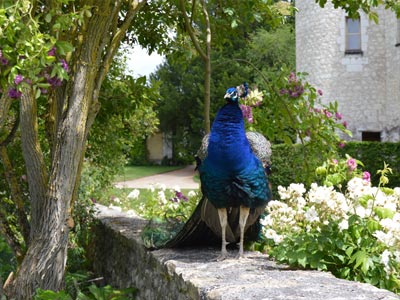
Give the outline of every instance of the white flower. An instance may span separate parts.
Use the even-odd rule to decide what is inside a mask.
[[[179,185],[175,185],[173,188],[174,191],[177,192],[181,192],[180,186]]]
[[[339,228],[340,231],[347,230],[349,225],[347,220],[343,219],[345,220],[343,220],[338,224]]]
[[[136,189],[132,190],[128,195],[127,198],[136,199],[138,199],[140,194],[140,190]]]
[[[389,263],[390,262],[390,258],[391,254],[390,251],[386,250],[382,253],[381,257],[381,261],[384,266],[385,271],[389,276],[391,269]]]
[[[362,218],[365,218],[367,216],[367,212],[365,208],[362,206],[360,205],[356,207],[355,210],[356,215],[357,215]]]
[[[166,189],[167,188],[165,184],[161,183],[157,183],[156,186],[156,188],[161,189],[159,190],[165,191]]]
[[[115,204],[120,204],[121,202],[121,200],[117,197],[116,196],[113,200],[113,202],[117,203]]]
[[[290,184],[289,188],[291,192],[294,197],[301,197],[306,191],[306,190],[303,183],[299,184],[291,183],[293,184]]]
[[[188,197],[191,198],[196,196],[197,195],[195,191],[191,190],[188,192]]]
[[[316,207],[312,206],[305,212],[304,216],[308,222],[312,223],[314,222],[318,222],[320,220],[319,217],[318,213],[315,208]]]
[[[166,204],[167,202],[166,197],[164,191],[160,190],[159,192],[158,190],[157,197],[161,202],[162,204]]]

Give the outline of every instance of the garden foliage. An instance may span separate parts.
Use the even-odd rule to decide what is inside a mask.
[[[350,157],[343,160],[334,160],[316,170],[324,184],[313,183],[308,190],[304,185],[292,183],[287,187],[278,186],[279,197],[269,203],[267,207],[268,214],[263,221],[265,238],[263,246],[269,250],[269,254],[280,262],[287,263],[293,266],[329,271],[338,277],[353,280],[370,283],[376,286],[400,293],[400,187],[392,189],[383,186],[388,182],[388,175],[392,172],[389,166],[384,165],[384,169],[379,171],[380,181],[377,187],[371,185],[369,171],[360,172],[357,168],[360,162]]]

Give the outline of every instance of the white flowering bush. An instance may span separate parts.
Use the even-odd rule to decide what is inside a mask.
[[[135,202],[136,200],[135,210],[139,215],[149,220],[153,219],[183,222],[188,219],[198,202],[199,198],[198,192],[193,191],[189,191],[186,196],[181,190],[179,186],[176,186],[168,190],[164,184],[157,184],[150,187],[146,194],[146,199],[143,201],[140,190],[136,189],[132,190],[127,196],[130,201]]]
[[[388,182],[387,175],[391,170],[387,165],[380,171],[381,179],[378,187],[371,186],[368,172],[354,172],[359,162],[347,156],[347,163],[338,162],[338,165],[347,165],[347,169],[337,168],[334,172],[343,172],[347,174],[335,174],[326,172],[323,182],[332,184],[320,185],[314,183],[307,191],[303,184],[292,184],[288,187],[278,187],[280,201],[270,201],[267,207],[267,216],[262,220],[265,239],[263,246],[267,248],[270,255],[279,261],[306,268],[315,268],[321,270],[328,270],[338,277],[365,282],[399,293],[400,289],[400,188],[389,189],[383,186]],[[346,185],[345,191],[340,190]]]

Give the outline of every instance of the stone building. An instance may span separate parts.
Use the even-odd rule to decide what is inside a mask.
[[[352,140],[400,141],[400,21],[390,9],[378,8],[379,24],[372,21],[364,14],[360,12],[360,18],[356,20],[348,18],[344,10],[334,8],[329,0],[323,9],[313,0],[297,0],[296,5],[299,11],[296,15],[296,57],[297,71],[309,73],[309,81],[324,92],[324,101],[330,102],[336,100],[339,105],[339,110],[348,124],[348,128],[353,134]]]

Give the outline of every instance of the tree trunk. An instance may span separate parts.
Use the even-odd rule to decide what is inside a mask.
[[[119,0],[95,1],[96,8],[82,31],[75,47],[75,65],[70,68],[74,73],[69,75],[73,79],[64,86],[64,92],[57,95],[64,95],[64,99],[59,99],[52,111],[58,113],[49,133],[52,138],[51,157],[52,161],[48,173],[43,162],[37,135],[36,103],[34,98],[25,92],[21,100],[21,131],[23,142],[23,154],[27,167],[30,195],[35,206],[32,211],[32,220],[33,232],[31,242],[25,257],[19,268],[15,278],[7,288],[6,292],[12,299],[19,300],[31,299],[37,288],[53,290],[61,290],[64,286],[65,269],[67,257],[67,251],[69,228],[71,217],[71,205],[76,197],[82,166],[88,132],[99,109],[98,98],[101,84],[104,79],[113,57],[131,22],[136,13],[147,1],[130,1],[126,15],[121,19],[120,8],[125,3]]]

